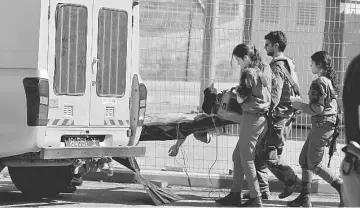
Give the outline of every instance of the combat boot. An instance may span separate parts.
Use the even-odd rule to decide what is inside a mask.
[[[289,196],[295,191],[299,189],[301,186],[302,182],[297,176],[295,183],[293,185],[289,186],[285,186],[284,190],[277,196],[281,199],[285,198]]]
[[[310,195],[311,187],[311,182],[306,181],[302,181],[302,186],[301,193],[297,198],[292,201],[291,201],[286,204],[290,207],[312,207],[312,203],[311,203],[309,195]]]
[[[215,202],[225,206],[240,206],[241,204],[240,192],[230,192],[228,195],[222,198],[216,200]]]
[[[261,196],[262,200],[268,200],[270,197],[270,193],[267,191],[263,191],[262,193],[261,191]],[[247,192],[243,194],[242,198],[244,199],[248,199],[252,198],[250,196],[250,192]]]
[[[239,206],[243,207],[263,207],[263,205],[261,197],[260,196],[258,197],[248,199],[245,203],[244,203]]]
[[[297,198],[292,201],[291,201],[286,204],[290,207],[312,207],[312,204],[310,200],[309,195],[300,194]]]

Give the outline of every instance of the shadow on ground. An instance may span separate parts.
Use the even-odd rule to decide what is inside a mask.
[[[84,207],[93,206],[97,207],[122,205],[129,206],[133,206],[142,205],[140,206],[154,205],[151,199],[142,186],[137,184],[121,184],[113,183],[87,182],[74,193],[72,194],[65,194],[63,193],[56,197],[37,200],[26,199],[16,188],[11,181],[0,181],[0,206],[3,207],[9,206],[14,207],[33,207],[56,206],[71,206],[69,207],[80,206]],[[184,200],[178,201],[170,204],[170,206],[187,207],[222,207],[214,202],[218,195],[223,195],[223,193],[214,192],[210,195],[205,189],[192,191],[185,188],[171,187],[173,188],[166,188],[184,198]],[[274,195],[270,200],[264,201],[264,207],[271,207],[286,206],[287,201],[277,200]],[[333,207],[337,206],[336,199],[333,195],[333,202],[321,196],[322,201],[313,202],[313,206],[326,207],[328,206]],[[290,201],[297,196],[295,193],[295,196],[290,197]]]

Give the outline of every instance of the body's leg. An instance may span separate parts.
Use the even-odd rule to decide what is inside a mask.
[[[264,116],[261,116],[253,114],[245,114],[244,118],[246,122],[242,122],[240,131],[239,150],[240,154],[241,162],[246,178],[250,192],[250,200],[244,205],[254,205],[254,203],[261,203],[260,200],[261,195],[254,162],[255,156],[256,151],[255,150],[256,145],[259,138],[267,129],[267,122]],[[257,202],[254,201],[257,200]]]
[[[281,154],[283,149],[284,141],[284,130],[285,126],[288,121],[288,118],[276,118],[273,124],[273,130],[265,135],[265,141],[266,143],[261,157],[262,161],[266,166],[278,179],[284,183],[286,187],[292,187],[298,184],[300,181],[299,179],[291,167],[284,162],[286,161],[281,160]],[[293,192],[289,191],[287,196]],[[289,129],[286,131],[289,132]]]
[[[325,148],[328,144],[334,132],[334,124],[327,122],[323,122],[313,121],[312,125],[315,126],[309,139],[309,150],[307,156],[308,164],[308,168],[315,174],[319,176],[337,190],[341,196],[341,187],[342,183],[341,180],[322,164],[323,155],[324,155]],[[341,201],[340,203],[342,206],[342,197],[340,196]]]
[[[256,151],[255,160],[255,165],[257,177],[259,183],[261,195],[262,195],[262,198],[264,198],[270,194],[269,187],[268,179],[268,175],[267,168],[262,161],[258,153],[260,151],[258,150]]]
[[[240,150],[239,143],[240,143],[238,140],[238,142],[232,156],[233,166],[233,181],[231,189],[231,192],[237,193],[241,193],[244,180],[244,175],[243,168],[241,164],[240,152],[238,151]]]
[[[244,180],[244,175],[243,168],[241,164],[240,151],[239,153],[240,148],[239,145],[240,142],[238,141],[236,146],[233,152],[232,158],[233,164],[233,181],[231,189],[231,192],[226,196],[222,198],[216,200],[217,203],[227,206],[240,206],[241,202],[240,195],[242,191],[242,187]]]
[[[292,201],[288,202],[288,206],[293,207],[301,207],[299,206],[306,207],[311,207],[312,205],[310,201],[309,194],[310,196],[312,177],[312,173],[308,168],[308,162],[307,158],[309,147],[309,140],[312,130],[312,128],[305,143],[304,144],[299,157],[299,163],[302,169],[302,181],[301,192],[299,196],[295,199]]]
[[[260,157],[264,148],[264,144],[262,140],[262,138],[260,138],[256,146],[256,150],[255,159],[254,161],[256,170],[257,177],[259,184],[261,195],[262,199],[268,199],[270,195],[268,179],[268,175],[267,168],[263,163]],[[249,199],[250,197],[250,192],[243,194],[243,198]]]

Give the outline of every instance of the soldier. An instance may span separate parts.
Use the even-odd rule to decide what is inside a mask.
[[[232,54],[241,68],[241,76],[239,85],[237,88],[237,101],[240,103],[243,113],[240,124],[240,133],[238,142],[233,153],[232,159],[234,164],[233,183],[230,193],[226,196],[216,200],[216,202],[225,205],[242,206],[247,207],[251,206],[258,207],[262,207],[262,201],[254,163],[255,153],[255,148],[257,141],[262,134],[267,131],[267,126],[266,113],[268,110],[271,100],[270,90],[271,84],[271,71],[268,65],[262,63],[260,55],[256,49],[241,43],[235,47]],[[250,199],[241,205],[240,196],[245,175],[250,191]]]
[[[292,194],[293,191],[298,188],[301,183],[301,181],[294,172],[292,168],[285,163],[281,158],[286,138],[290,132],[292,124],[291,120],[295,114],[295,110],[291,105],[290,95],[299,95],[299,88],[297,76],[295,71],[295,67],[291,59],[290,59],[283,54],[287,44],[287,39],[285,35],[282,31],[274,31],[269,33],[265,37],[265,50],[267,51],[267,55],[273,57],[273,58],[270,64],[273,74],[272,83],[272,100],[268,116],[269,124],[269,129],[265,136],[261,139],[257,145],[257,154],[255,160],[255,164],[257,171],[257,177],[259,182],[262,198],[263,199],[269,199],[269,186],[268,181],[267,168],[281,181],[284,183],[285,187],[283,192],[279,194],[279,198],[285,198]],[[244,194],[243,198],[249,198],[249,194]]]
[[[324,154],[325,148],[329,143],[335,130],[335,126],[337,117],[337,85],[338,79],[335,71],[332,67],[332,60],[328,53],[324,51],[318,51],[311,56],[312,61],[311,66],[312,73],[318,75],[318,78],[312,82],[308,95],[309,95],[309,103],[303,103],[302,101],[296,100],[292,101],[292,106],[297,109],[301,109],[303,112],[311,115],[311,119],[312,127],[304,144],[299,157],[299,163],[302,169],[302,185],[301,194],[294,200],[289,202],[287,206],[294,207],[311,207],[312,205],[309,197],[310,193],[312,178],[313,173],[318,175],[338,191],[341,200],[340,204],[342,207],[341,187],[342,183],[340,179],[330,172],[327,168],[322,165],[322,159]]]

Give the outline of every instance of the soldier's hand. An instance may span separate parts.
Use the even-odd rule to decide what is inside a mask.
[[[296,101],[291,101],[291,103],[292,107],[296,109],[300,109],[303,103],[304,102]]]

